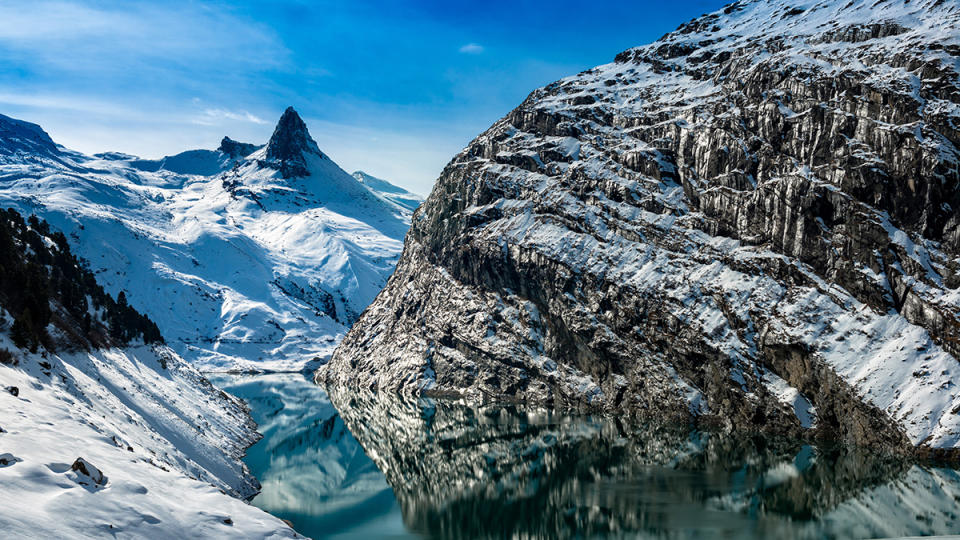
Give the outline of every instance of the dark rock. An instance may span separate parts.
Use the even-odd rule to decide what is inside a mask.
[[[244,143],[233,140],[226,136],[222,140],[217,150],[233,158],[239,158],[247,156],[252,153],[263,147],[249,143]]]
[[[8,388],[7,386],[7,391],[14,396],[17,397],[19,396],[19,388],[16,386],[9,386]]]
[[[77,473],[78,478],[77,482],[82,485],[99,488],[105,486],[108,482],[108,478],[96,467],[81,457],[78,457],[71,466],[71,470]]]

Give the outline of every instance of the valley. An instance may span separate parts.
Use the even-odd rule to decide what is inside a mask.
[[[0,135],[0,531],[10,538],[873,538],[960,534],[960,7],[950,0],[737,0],[675,26],[693,3],[583,6],[445,6],[335,5],[180,5],[193,19],[135,1],[121,7],[66,0],[33,20],[25,3],[0,30],[0,58],[12,66],[1,78]],[[22,88],[59,86],[45,70],[73,83],[66,99]],[[167,33],[138,47],[126,47],[154,31],[154,22]],[[56,48],[57,56],[24,53],[39,43]],[[121,135],[136,125],[152,127],[136,140]],[[656,39],[659,16],[676,28]],[[128,70],[143,75],[135,84],[118,84]],[[116,132],[83,123],[110,120]],[[166,102],[163,115],[145,111]]]

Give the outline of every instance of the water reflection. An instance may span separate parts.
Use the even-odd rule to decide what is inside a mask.
[[[292,523],[297,532],[315,538],[369,538],[411,536],[405,531],[397,502],[383,475],[346,428],[324,391],[300,374],[269,374],[265,375],[220,375],[210,378],[217,385],[247,402],[264,438],[248,450],[245,462],[262,485],[261,493],[251,501],[256,506]]]
[[[330,388],[330,396],[347,426],[394,488],[407,527],[421,534],[441,538],[563,537],[808,538],[844,538],[959,533],[960,476],[953,470],[920,467],[874,453],[839,449],[827,450],[755,437],[712,435],[665,429],[635,429],[610,419],[572,417],[500,406],[470,407],[448,401],[404,400],[388,395],[366,395]]]
[[[247,463],[264,487],[254,504],[292,522],[299,532],[317,538],[345,536],[359,538],[410,535],[437,538],[569,538],[573,537],[766,538],[857,538],[960,533],[960,475],[952,469],[923,467],[868,452],[819,448],[761,438],[626,426],[615,419],[568,416],[504,406],[472,407],[449,401],[407,400],[388,395],[361,394],[330,388],[330,395],[298,375],[221,378],[215,382],[248,401],[266,438],[249,450]]]

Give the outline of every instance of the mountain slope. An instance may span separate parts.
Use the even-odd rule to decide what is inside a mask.
[[[309,360],[328,358],[335,344],[385,283],[395,265],[410,218],[410,211],[360,183],[320,152],[293,108],[286,111],[268,145],[260,147],[225,138],[217,151],[194,150],[151,163],[129,156],[109,153],[91,157],[57,147],[38,126],[3,117],[11,127],[0,132],[0,204],[45,217],[91,265],[98,281],[110,292],[126,291],[128,301],[155,321],[173,349],[202,369],[300,369]]]
[[[155,326],[119,299],[107,295],[71,252],[64,237],[33,216],[26,221],[10,209],[0,215],[0,389],[0,480],[4,495],[0,526],[9,537],[89,537],[121,534],[142,537],[169,537],[199,530],[218,535],[234,534],[291,537],[294,533],[280,521],[239,500],[255,494],[259,486],[241,461],[246,448],[257,439],[256,427],[243,404],[213,387],[202,375],[162,344],[144,345],[143,340],[159,341]]]
[[[485,395],[631,413],[640,417],[690,419],[736,429],[766,429],[798,435],[828,437],[906,451],[938,451],[960,447],[960,397],[953,388],[960,352],[960,152],[960,9],[954,1],[741,1],[686,24],[652,44],[620,53],[614,61],[542,88],[454,157],[415,216],[397,272],[317,377],[332,383],[411,392],[458,392],[475,399]]]

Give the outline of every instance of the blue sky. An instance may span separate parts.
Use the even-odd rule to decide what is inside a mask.
[[[292,105],[301,113],[321,147],[348,172],[359,168],[425,195],[446,162],[471,139],[518,104],[534,88],[611,60],[622,49],[648,43],[693,17],[721,8],[725,2],[717,0],[650,2],[491,1],[471,3],[422,1],[312,2],[295,0],[228,2],[166,1],[162,2],[13,0],[0,3],[0,113],[40,123],[58,143],[89,153],[116,150],[154,158],[192,148],[215,148],[223,135],[250,142],[265,143],[285,106]]]

